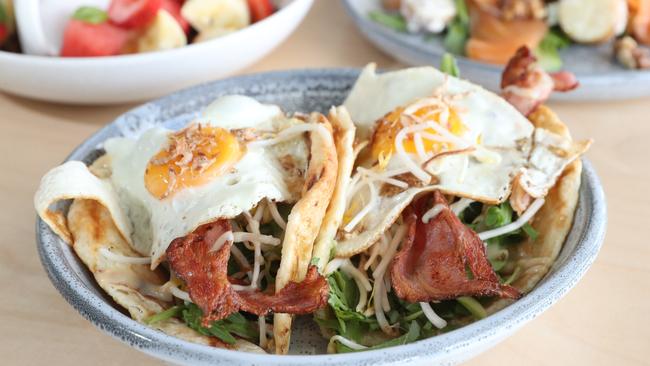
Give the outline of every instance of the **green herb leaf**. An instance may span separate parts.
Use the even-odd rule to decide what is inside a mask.
[[[175,317],[180,316],[184,306],[180,306],[176,305],[178,306],[173,306],[163,311],[145,319],[144,322],[149,325]]]
[[[403,32],[407,31],[406,21],[402,15],[398,14],[390,14],[380,11],[371,11],[369,14],[370,19],[376,22],[392,29],[396,31]]]
[[[487,315],[486,311],[483,307],[475,298],[471,297],[460,297],[455,299],[477,319],[484,319]]]
[[[87,6],[82,6],[75,11],[72,18],[78,20],[93,24],[98,24],[106,22],[108,18],[108,16],[106,12],[98,8]]]
[[[216,337],[229,344],[234,344],[236,341],[232,334],[248,339],[255,339],[258,335],[254,328],[244,316],[239,313],[234,313],[222,320],[212,322],[209,327],[202,326],[201,322],[203,315],[202,310],[196,305],[191,303],[186,305],[182,311],[182,318],[189,327],[204,335]]]
[[[452,76],[456,77],[460,77],[460,71],[457,64],[456,60],[453,55],[449,53],[445,53],[442,57],[440,67],[440,71]]]
[[[444,43],[445,49],[450,52],[457,55],[465,55],[465,45],[469,36],[469,16],[466,4],[464,0],[455,0],[457,14],[449,25],[445,36]]]
[[[559,51],[567,47],[571,44],[571,40],[559,29],[551,29],[546,34],[534,52],[540,66],[547,71],[558,71],[562,66],[562,62]]]

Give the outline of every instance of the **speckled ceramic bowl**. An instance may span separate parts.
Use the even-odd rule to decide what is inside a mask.
[[[193,344],[174,338],[135,322],[112,305],[95,283],[91,275],[69,247],[52,232],[42,221],[38,220],[36,227],[39,253],[43,264],[53,284],[73,307],[103,331],[148,354],[174,363],[192,365],[386,365],[390,364],[411,365],[454,364],[471,357],[489,348],[547,309],[570,290],[584,274],[597,255],[604,236],[606,224],[606,204],[601,184],[591,165],[585,160],[579,203],[573,227],[558,260],[551,271],[533,291],[512,305],[487,318],[446,334],[398,347],[350,354],[328,355],[310,355],[324,351],[324,341],[318,335],[308,318],[299,319],[292,341],[292,355],[286,356],[250,354]],[[288,111],[326,111],[330,106],[342,103],[360,70],[340,69],[278,72],[239,77],[197,86],[141,106],[123,115],[84,142],[69,156],[68,160],[81,160],[89,164],[100,154],[102,142],[110,137],[122,135],[135,135],[150,126],[160,124],[174,129],[187,122],[216,97],[227,94],[246,94],[264,102],[278,104]]]
[[[612,55],[612,43],[597,46],[591,45],[573,45],[561,53],[565,69],[575,73],[581,84],[579,88],[569,93],[553,93],[552,100],[609,100],[645,97],[650,96],[650,70],[642,71],[627,70],[614,62]],[[446,52],[443,43],[443,37],[401,33],[372,21],[368,16],[370,11],[381,9],[381,0],[342,0],[348,13],[364,36],[385,52],[400,61],[410,65],[438,65],[442,55]],[[492,90],[498,90],[502,67],[472,60],[458,55],[458,62],[464,77]]]

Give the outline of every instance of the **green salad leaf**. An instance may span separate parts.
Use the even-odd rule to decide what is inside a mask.
[[[551,28],[546,34],[534,52],[538,60],[539,65],[546,71],[558,71],[562,66],[562,62],[559,51],[571,45],[571,41],[567,35],[562,32],[559,28]]]
[[[94,7],[86,6],[82,6],[75,11],[72,16],[73,19],[79,20],[87,23],[96,24],[104,23],[108,20],[108,16],[106,12],[98,8]]]
[[[233,335],[250,340],[254,340],[258,338],[257,329],[240,313],[236,312],[224,319],[212,322],[209,327],[204,327],[201,323],[203,315],[202,310],[196,305],[192,303],[188,303],[184,305],[177,305],[165,310],[144,320],[146,324],[154,324],[172,318],[178,318],[184,321],[187,326],[203,335],[216,337],[229,344],[233,344],[237,341]]]
[[[445,53],[441,59],[440,70],[441,71],[449,75],[456,77],[460,77],[460,71],[458,66],[456,60],[453,55],[449,53]]]
[[[365,349],[363,350],[371,350],[384,348],[396,346],[405,344],[413,342],[419,339],[421,334],[421,327],[417,321],[412,321],[409,326],[408,331],[404,334],[400,336],[386,341]],[[338,353],[358,352],[357,351],[337,342],[336,347]]]
[[[177,305],[171,307],[144,320],[145,323],[151,325],[171,318],[180,316],[184,307]]]
[[[465,55],[465,45],[469,36],[469,14],[465,0],[455,0],[456,10],[457,8],[457,14],[449,25],[444,40],[445,49],[454,54],[459,55]]]
[[[406,32],[407,28],[406,21],[403,16],[397,13],[394,14],[386,13],[382,11],[371,11],[369,14],[369,18],[376,22],[392,29],[399,32]]]

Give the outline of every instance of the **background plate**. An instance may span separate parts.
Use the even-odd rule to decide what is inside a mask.
[[[611,44],[596,46],[574,45],[563,51],[561,55],[565,70],[575,73],[580,82],[580,87],[572,92],[564,93],[553,93],[551,100],[609,100],[634,98],[650,96],[650,71],[639,71],[627,70],[612,61],[612,48]],[[388,54],[402,62],[411,65],[438,65],[442,55],[446,52],[442,43],[442,37],[437,36],[429,37],[418,34],[409,34],[395,31],[369,19],[368,14],[374,10],[381,10],[381,0],[342,0],[348,13],[352,18],[361,32],[374,44]],[[498,92],[502,67],[474,61],[462,56],[456,56],[463,77]]]

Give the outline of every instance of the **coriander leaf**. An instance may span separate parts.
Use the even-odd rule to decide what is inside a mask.
[[[398,14],[390,14],[380,11],[371,11],[369,14],[370,19],[376,22],[392,29],[399,32],[406,32],[407,30],[406,21],[402,15]]]
[[[87,6],[82,6],[73,13],[72,18],[78,20],[88,23],[94,24],[98,24],[103,23],[107,21],[108,17],[107,13],[99,8]]]
[[[440,67],[440,71],[449,75],[456,77],[460,77],[460,71],[457,64],[456,60],[453,55],[449,53],[445,53],[442,57]]]
[[[149,325],[166,320],[171,318],[180,316],[183,309],[183,306],[176,305],[169,308],[159,313],[153,315],[145,319],[144,322]]]

